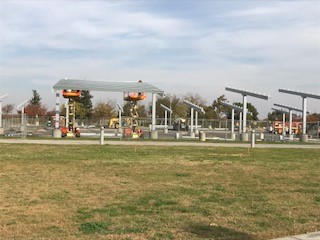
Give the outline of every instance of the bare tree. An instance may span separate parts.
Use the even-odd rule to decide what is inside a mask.
[[[2,107],[2,111],[4,116],[6,116],[12,113],[12,112],[14,108],[14,104],[6,104],[6,105]]]

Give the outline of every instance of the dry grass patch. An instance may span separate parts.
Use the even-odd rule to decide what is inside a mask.
[[[185,147],[144,147],[76,146],[14,145],[2,144],[0,150],[0,203],[0,227],[1,237],[8,239],[148,239],[221,239],[228,240],[267,239],[275,237],[297,234],[320,229],[319,160],[319,150],[283,149],[241,149]]]

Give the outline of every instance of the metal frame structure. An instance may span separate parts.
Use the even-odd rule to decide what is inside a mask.
[[[282,135],[283,137],[287,134],[285,134],[285,129],[286,115],[288,112],[281,109],[271,108],[272,110],[282,112],[283,115],[282,120]],[[291,130],[290,130],[290,126],[289,128],[289,134],[291,134],[291,132],[290,131],[292,130],[292,119],[291,117],[291,122],[290,122]]]
[[[119,128],[118,126],[119,132],[121,132],[122,126],[122,112],[124,112],[123,108],[122,107],[118,102],[117,104],[118,108],[118,112],[119,124]]]
[[[172,110],[168,107],[162,104],[160,104],[161,107],[165,109],[165,125],[164,130],[166,134],[168,131],[167,114],[168,115],[167,113],[170,112],[168,113],[172,114]]]
[[[232,112],[231,127],[231,132],[233,135],[234,131],[234,121],[235,115],[234,117],[235,110],[239,112],[240,112],[240,119],[239,130],[241,133],[241,123],[242,113],[243,109],[240,107],[230,104],[229,104],[225,102],[221,102],[221,103],[223,106],[231,108]]]
[[[25,104],[29,101],[27,100],[24,101],[17,106],[18,111],[21,106],[21,130],[22,132],[26,130],[25,128],[24,130],[25,120],[25,112],[24,114]]]
[[[309,93],[299,91],[284,89],[279,89],[279,92],[295,95],[302,97],[302,111],[303,117],[302,134],[306,135],[306,124],[307,106],[307,98],[311,98],[318,99],[320,100],[320,95]]]
[[[1,96],[0,99],[0,128],[4,127],[2,125],[2,99],[6,98],[8,95],[9,94],[5,94]]]
[[[275,106],[283,108],[288,109],[289,113],[289,135],[293,134],[292,133],[292,113],[293,115],[292,111],[301,112],[303,112],[303,110],[301,109],[289,106],[277,103],[274,103],[274,107]],[[275,110],[280,111],[282,110],[275,109]]]
[[[203,107],[197,105],[190,102],[186,100],[183,100],[183,103],[187,105],[190,109],[191,107],[191,117],[190,115],[191,121],[190,126],[190,130],[191,134],[193,132],[194,116],[193,117],[194,113],[194,109],[195,111],[195,129],[196,131],[198,127],[197,123],[198,125],[198,112],[200,112],[204,114],[205,114],[205,112],[203,108]]]
[[[56,83],[53,87],[56,93],[55,121],[55,129],[59,129],[59,117],[60,98],[59,100],[60,94],[60,90],[66,89],[79,90],[99,91],[112,92],[143,92],[152,94],[152,129],[150,129],[154,131],[156,127],[156,94],[161,96],[165,93],[158,88],[146,82],[112,82],[92,81],[84,80],[66,79],[62,79]]]
[[[245,90],[238,89],[229,87],[226,87],[225,90],[233,92],[242,94],[243,98],[243,125],[242,123],[243,130],[242,128],[243,133],[246,133],[246,129],[247,111],[247,96],[251,96],[257,98],[263,99],[265,100],[269,100],[270,98],[270,96],[265,94],[257,93]]]

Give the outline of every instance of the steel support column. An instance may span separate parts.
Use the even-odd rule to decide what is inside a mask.
[[[303,97],[302,107],[303,111],[303,123],[302,130],[302,134],[306,134],[306,126],[307,110],[307,97]]]
[[[231,122],[231,133],[234,133],[234,111],[235,113],[234,109],[232,109],[232,113]]]
[[[55,129],[59,129],[60,125],[59,126],[60,112],[60,94],[58,89],[56,92],[56,97],[55,112]]]
[[[152,96],[152,125],[151,130],[154,131],[155,131],[156,127],[156,105],[157,97],[156,93],[153,93]]]
[[[0,128],[2,128],[2,102],[0,99]]]
[[[246,128],[247,112],[247,96],[245,95],[243,95],[243,114],[242,118],[243,116],[242,132],[245,133],[246,133]]]
[[[284,137],[286,135],[285,132],[285,118],[286,114],[287,113],[283,112],[283,117],[282,121],[283,119],[282,124],[282,136]]]
[[[292,110],[289,110],[289,135],[293,134],[292,133]]]
[[[190,116],[191,120],[190,127],[190,131],[191,133],[195,130],[193,129],[194,123],[194,110],[195,109],[191,108],[191,118]]]

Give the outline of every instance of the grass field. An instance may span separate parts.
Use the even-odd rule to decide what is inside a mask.
[[[194,147],[61,146],[37,145],[0,144],[0,239],[204,239],[245,240],[266,239],[320,230],[320,149],[261,149]]]

